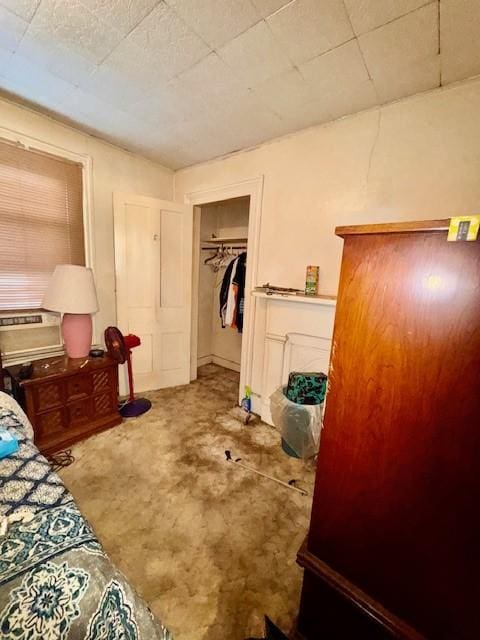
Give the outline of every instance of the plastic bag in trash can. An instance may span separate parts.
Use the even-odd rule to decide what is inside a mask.
[[[289,446],[301,458],[308,458],[318,453],[320,434],[323,404],[315,405],[300,405],[289,400],[285,395],[287,386],[278,388],[270,397],[270,404],[272,419],[275,426],[280,432],[282,437]]]

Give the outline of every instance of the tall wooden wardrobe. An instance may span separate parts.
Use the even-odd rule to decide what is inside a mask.
[[[297,559],[305,571],[297,628],[294,637],[312,640],[374,640],[382,638],[428,638],[434,640],[478,640],[480,636],[480,240],[447,242],[448,220],[337,228],[336,233],[345,239],[334,333],[326,411],[318,462],[310,531]]]

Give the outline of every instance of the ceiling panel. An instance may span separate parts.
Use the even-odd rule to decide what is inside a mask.
[[[267,17],[287,4],[292,0],[251,0],[258,12],[262,17]]]
[[[476,45],[480,30],[480,0],[241,0],[41,0],[0,0],[0,89],[57,114],[89,132],[175,168],[237,150],[297,130],[480,73],[480,48]]]
[[[94,16],[115,28],[121,33],[125,35],[129,33],[132,29],[140,23],[161,0],[130,0],[126,2],[123,0],[80,0],[83,5],[89,9]]]
[[[301,106],[311,102],[317,98],[310,87],[297,69],[292,69],[263,83],[256,87],[253,91],[254,95],[266,106],[273,111],[283,117],[289,118],[294,117],[296,113]]]
[[[367,66],[373,77],[378,74],[390,70],[393,74],[402,68],[438,53],[438,13],[436,3],[433,3],[393,22],[359,37],[359,43]]]
[[[115,29],[110,27],[107,23],[99,20],[77,0],[70,0],[66,2],[59,0],[42,0],[35,14],[31,23],[35,30],[39,31],[52,40],[61,44],[94,62],[99,63],[105,58],[122,39],[122,34]]]
[[[227,152],[230,143],[213,120],[204,114],[199,115],[188,121],[180,123],[169,129],[159,128],[151,134],[151,149],[154,150],[157,145],[162,148],[163,153],[174,160],[174,164],[178,166],[178,161],[182,166],[184,163],[191,164],[194,158],[201,158],[205,160],[211,157],[221,155]],[[198,135],[199,130],[203,132],[203,136]]]
[[[141,76],[136,77],[131,69],[117,68],[103,64],[86,78],[79,82],[79,86],[90,95],[97,97],[112,107],[117,107],[121,109],[125,109],[139,100],[139,96],[142,96],[147,89],[151,90],[155,83],[153,79]],[[142,69],[143,73],[152,73],[152,70]]]
[[[35,29],[31,24],[22,39],[18,48],[17,52],[24,57],[36,62],[36,63],[60,78],[74,84],[80,84],[91,76],[97,68],[96,64],[78,53],[78,52],[58,41],[53,39],[43,31]]]
[[[306,103],[297,106],[291,113],[282,115],[282,122],[284,129],[284,134],[327,122],[335,119],[330,110],[330,106],[326,97],[320,100],[314,99]]]
[[[193,92],[179,77],[145,94],[140,100],[125,109],[130,113],[141,119],[169,129],[187,122],[198,121],[202,115],[206,114],[208,110],[208,105],[201,95]]]
[[[374,79],[375,87],[379,98],[379,102],[383,104],[403,97],[424,91],[430,90],[440,86],[440,58],[437,54],[429,57],[424,58],[416,63],[400,68],[394,74],[386,72],[379,72]]]
[[[249,0],[194,0],[165,0],[182,18],[185,22],[213,48],[217,48],[246,30],[258,21],[260,16]]]
[[[232,150],[231,139],[228,135],[226,136],[216,127],[210,121],[203,121],[190,128],[183,130],[183,142],[181,148],[181,152],[184,157],[199,158],[203,161],[213,157],[217,157],[225,154]],[[170,148],[176,156],[175,147],[178,141],[178,135],[175,131]],[[202,140],[195,134],[199,130],[205,130],[205,138]]]
[[[328,106],[332,119],[371,107],[378,103],[378,97],[365,65],[356,39],[351,41],[300,66],[300,71],[318,100],[324,101]]]
[[[65,97],[57,108],[65,117],[69,117],[76,121],[80,122],[85,126],[90,126],[91,130],[102,131],[106,134],[110,133],[116,110],[108,103],[90,93],[79,88],[74,88],[69,95]]]
[[[200,162],[198,154],[192,150],[190,146],[182,147],[177,144],[173,144],[169,146],[162,142],[161,144],[149,147],[144,153],[145,157],[149,158],[154,161],[162,163],[165,166],[169,167],[174,170]],[[160,154],[158,150],[160,148],[163,150]]]
[[[54,104],[56,107],[74,91],[74,86],[52,74],[47,70],[24,58],[17,53],[12,55],[2,75],[2,87],[8,91],[16,93],[26,100],[38,103],[45,107],[52,109]]]
[[[27,22],[2,6],[0,6],[0,49],[6,50],[12,52],[16,50],[28,26],[28,22]]]
[[[1,81],[3,75],[5,71],[12,56],[14,55],[13,52],[7,50],[2,48],[0,48],[0,91],[3,84]]]
[[[442,68],[442,82],[447,83],[463,79],[480,74],[480,45],[479,41],[480,27],[480,0],[442,0],[440,17]]]
[[[229,102],[220,105],[212,104],[209,110],[209,121],[216,127],[217,135],[230,143],[232,150],[256,144],[262,141],[276,137],[284,133],[284,125],[282,120],[275,112],[263,105],[253,93],[246,93],[242,99],[233,99]]]
[[[332,118],[337,118],[364,110],[372,107],[378,104],[378,97],[377,92],[371,80],[366,80],[358,84],[342,86],[340,83],[330,92],[325,96]]]
[[[439,46],[438,35],[438,9],[436,1],[397,20],[359,37],[359,43],[367,67],[376,88],[381,103],[406,95],[438,86],[440,81],[438,51]],[[400,93],[402,85],[408,93]]]
[[[279,45],[275,40],[265,22],[261,21],[217,51],[218,54],[234,73],[241,77],[248,87],[253,87],[286,70],[293,67]]]
[[[137,49],[141,51],[139,62],[156,70],[168,79],[190,67],[209,53],[210,49],[200,37],[170,8],[162,1],[129,35],[118,48],[117,58],[128,58],[131,54],[131,45],[136,45]]]
[[[295,0],[287,4],[284,8],[267,18],[267,22],[275,36],[282,45],[292,61],[296,63],[301,63],[337,46],[354,37],[350,22],[342,0],[324,0],[320,2],[316,0]]]
[[[31,20],[41,0],[0,0],[0,4],[8,9],[20,17],[27,21]]]
[[[369,79],[369,75],[356,39],[298,66],[300,71],[318,98],[322,98],[327,94],[332,92],[338,85],[354,87]]]
[[[154,52],[149,49],[148,56],[144,54],[142,49],[130,39],[126,39],[111,53],[97,69],[97,76],[107,75],[113,71],[126,86],[127,92],[130,86],[137,88],[137,91],[149,89],[157,83],[166,79],[166,75],[163,71],[163,65],[157,65],[153,64],[156,56]]]
[[[195,100],[196,97],[200,97],[205,102],[218,103],[226,102],[244,95],[248,90],[246,83],[242,82],[216,53],[212,52],[192,67],[178,75],[176,80],[185,87],[185,94],[190,96],[190,101]]]
[[[354,30],[357,35],[370,31],[429,3],[432,0],[344,0]]]

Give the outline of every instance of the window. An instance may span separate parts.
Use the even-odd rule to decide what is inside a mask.
[[[50,276],[57,264],[71,263],[85,265],[85,243],[84,239],[82,165],[68,160],[37,151],[28,150],[6,142],[0,142],[0,310],[39,309]]]

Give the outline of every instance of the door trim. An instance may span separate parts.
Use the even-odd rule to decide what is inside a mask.
[[[248,237],[248,255],[245,288],[245,302],[244,325],[241,356],[239,395],[239,402],[244,394],[245,385],[251,386],[253,362],[253,350],[254,322],[257,299],[251,293],[257,284],[262,206],[264,175],[258,177],[234,183],[186,193],[183,201],[194,206],[192,266],[192,314],[190,376],[191,380],[197,379],[198,289],[197,283],[199,275],[198,255],[200,240],[200,205],[246,196],[250,196]]]

